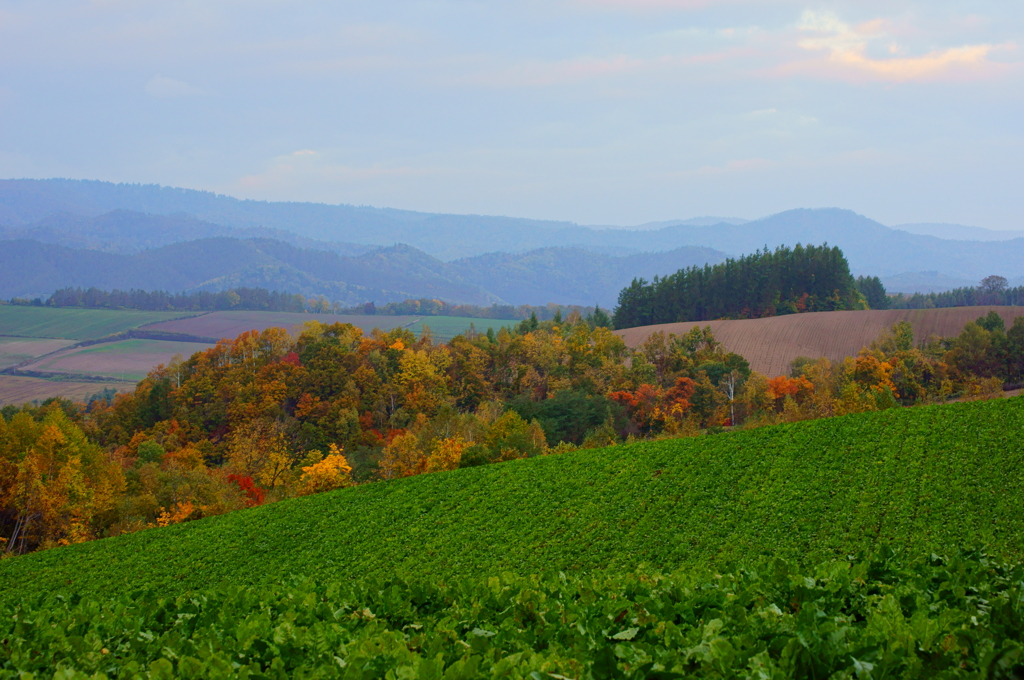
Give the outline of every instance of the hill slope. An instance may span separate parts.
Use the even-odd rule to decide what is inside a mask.
[[[1008,327],[1012,326],[1014,318],[1024,315],[1024,307],[980,306],[969,307],[911,310],[881,310],[818,312],[754,319],[683,322],[636,327],[616,331],[630,347],[636,347],[656,332],[683,334],[695,327],[710,326],[716,339],[724,344],[727,349],[743,356],[754,370],[770,376],[787,374],[792,360],[801,356],[813,358],[826,357],[834,363],[855,355],[884,331],[903,320],[912,324],[916,340],[921,341],[933,334],[945,337],[959,335],[968,321],[974,321],[993,310],[998,312]]]
[[[350,257],[329,248],[342,245],[320,243],[306,249],[272,238],[213,237],[172,243],[154,249],[131,253],[116,253],[94,248],[83,249],[25,239],[5,241],[0,256],[0,297],[44,297],[65,286],[154,290],[220,290],[245,286],[327,297],[354,306],[371,300],[379,304],[411,298],[436,298],[453,302],[486,305],[496,302],[543,305],[548,303],[613,306],[620,290],[636,276],[649,276],[683,267],[723,261],[724,253],[705,248],[685,247],[663,253],[614,257],[572,248],[552,248],[515,255],[500,252],[447,263],[405,244],[371,249]],[[152,219],[163,228],[177,223],[172,219]],[[164,231],[151,238],[164,238]]]
[[[987,544],[999,555],[1020,556],[1024,526],[1020,505],[1024,495],[1024,439],[1024,400],[1012,399],[884,411],[720,435],[591,450],[372,484],[183,524],[0,561],[0,598],[22,598],[49,592],[118,593],[150,588],[166,595],[223,584],[275,583],[291,572],[327,580],[401,575],[437,579],[511,571],[521,573],[603,568],[628,570],[643,562],[658,568],[743,563],[769,556],[808,562],[851,554],[884,542],[917,554],[955,549],[960,543]]]
[[[501,300],[449,270],[444,263],[409,246],[379,248],[352,258],[334,252],[299,248],[273,239],[241,239],[218,237],[173,244],[129,255],[70,248],[27,240],[6,241],[0,252],[0,298],[46,296],[61,287],[161,290],[167,291],[224,290],[241,286],[258,287],[308,295],[320,295],[352,305],[372,300],[381,303],[421,296],[465,303],[487,305]]]

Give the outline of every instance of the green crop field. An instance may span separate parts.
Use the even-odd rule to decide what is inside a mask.
[[[1024,538],[1024,400],[1016,398],[877,412],[738,432],[569,453],[360,486],[193,522],[0,560],[0,677],[503,678],[1015,678],[1024,673],[1024,566],[1019,565]]]
[[[870,558],[829,564],[800,572],[779,561],[761,570],[719,574],[698,570],[666,576],[648,571],[624,575],[522,577],[509,575],[450,582],[351,579],[329,584],[296,577],[276,586],[224,587],[174,598],[147,591],[107,598],[45,598],[0,610],[0,678],[306,678],[459,680],[472,678],[669,680],[675,678],[1019,678],[1024,652],[1019,633],[1024,625],[1024,566],[1003,565],[976,554],[904,562],[882,552]]]
[[[488,328],[493,328],[496,332],[499,328],[514,326],[520,322],[516,320],[498,320],[443,316],[423,317],[418,321],[409,326],[409,329],[418,335],[422,332],[424,326],[429,327],[435,341],[447,341],[458,335],[467,332],[472,325],[480,333],[486,333]]]
[[[183,317],[188,314],[180,312],[156,312],[123,310],[56,308],[6,305],[0,305],[0,336],[47,338],[60,338],[80,341],[100,338],[116,333],[134,329],[146,324]]]
[[[893,410],[716,435],[589,450],[370,484],[197,521],[33,554],[0,562],[0,599],[54,591],[112,593],[148,588],[170,595],[213,585],[275,582],[286,573],[315,574],[323,578],[418,576],[442,579],[483,574],[630,569],[645,563],[661,569],[706,565],[726,566],[776,556],[806,563],[852,554],[885,543],[915,552],[951,550],[963,544],[983,544],[1002,557],[1020,557],[1024,543],[1024,438],[1024,399],[1009,399]]]

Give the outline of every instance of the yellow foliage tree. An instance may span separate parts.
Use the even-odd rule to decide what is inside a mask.
[[[345,487],[352,485],[351,473],[352,469],[339,447],[332,443],[329,447],[329,454],[321,460],[303,468],[298,487],[298,495],[309,495]]]
[[[467,443],[460,435],[435,440],[430,455],[426,458],[425,472],[432,472],[457,469],[461,461],[462,455],[467,447]]]
[[[237,426],[230,436],[228,443],[228,465],[237,473],[252,477],[263,488],[272,488],[283,485],[286,481],[288,473],[296,462],[286,443],[282,426],[278,422],[267,419],[255,419]]]
[[[426,457],[418,437],[413,432],[406,432],[395,437],[384,449],[384,456],[380,464],[381,473],[383,478],[390,479],[420,474],[426,471]]]

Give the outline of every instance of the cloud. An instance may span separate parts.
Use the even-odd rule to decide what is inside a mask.
[[[197,96],[207,94],[207,92],[192,86],[185,82],[158,75],[145,84],[144,90],[150,95],[159,98],[176,98]]]
[[[991,76],[1008,69],[1011,65],[994,62],[988,56],[997,49],[1015,48],[1013,44],[996,45],[986,44],[968,45],[931,51],[919,56],[902,56],[908,49],[893,40],[891,27],[887,21],[878,19],[855,25],[846,24],[834,14],[805,11],[797,28],[805,36],[796,43],[803,50],[825,54],[812,60],[795,62],[781,66],[782,72],[807,71],[828,77],[899,82],[946,80]],[[883,44],[889,57],[871,57],[871,48]]]
[[[672,10],[695,10],[720,5],[750,4],[758,2],[764,2],[764,0],[571,0],[572,5],[588,8],[628,10],[633,11]]]

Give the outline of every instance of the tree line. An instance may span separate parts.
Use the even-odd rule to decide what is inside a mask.
[[[640,277],[621,291],[613,317],[614,327],[621,328],[685,321],[700,321],[725,318],[738,319],[817,311],[867,309],[867,304],[849,270],[848,263],[840,248],[798,244],[793,248],[782,246],[773,251],[766,249],[718,264],[683,269],[664,277],[656,277],[649,283]]]
[[[610,326],[610,317],[596,305],[592,307],[551,303],[542,306],[536,305],[520,305],[494,304],[487,306],[454,303],[437,299],[421,298],[389,303],[383,306],[378,306],[373,302],[337,310],[341,314],[386,315],[395,316],[447,316],[502,320],[525,320],[535,316],[541,322],[566,317],[574,313],[585,317],[595,315],[608,321],[599,325]]]
[[[173,293],[164,291],[118,290],[107,291],[92,287],[87,289],[67,287],[57,290],[47,300],[14,298],[8,302],[15,305],[142,310],[151,311],[215,311],[232,310],[330,313],[342,315],[423,316],[444,316],[504,320],[527,320],[533,317],[543,322],[575,314],[595,320],[596,325],[611,326],[610,316],[597,305],[591,307],[550,303],[544,306],[495,304],[488,306],[461,304],[431,298],[411,299],[378,307],[373,301],[347,308],[322,296],[307,298],[302,295],[257,288],[240,287],[218,292],[205,291]]]
[[[977,287],[964,287],[942,292],[923,293],[915,293],[911,295],[898,294],[892,297],[892,307],[899,309],[918,309],[972,306],[1002,305],[1013,306],[1024,305],[1024,286],[1008,287],[1008,280],[1004,277],[994,275],[984,278]]]
[[[251,332],[151,371],[130,394],[100,395],[85,405],[55,399],[38,406],[0,408],[0,551],[23,552],[180,522],[354,484],[614,444],[631,439],[688,436],[792,421],[1001,393],[1004,384],[1024,381],[1024,316],[1007,329],[995,313],[968,324],[957,338],[915,340],[909,324],[899,324],[857,355],[835,365],[825,359],[797,359],[788,375],[767,376],[751,371],[747,362],[721,345],[706,326],[681,335],[655,333],[633,350],[612,332],[577,315],[544,322],[534,316],[511,329],[461,335],[444,344],[403,329],[365,333],[351,324],[310,322],[296,338],[280,328]]]
[[[242,287],[218,292],[203,291],[174,293],[164,291],[120,290],[106,291],[93,287],[87,289],[67,287],[56,291],[45,302],[46,306],[144,310],[151,311],[206,311],[239,310],[302,312],[309,306],[309,301],[301,295],[263,289]]]

